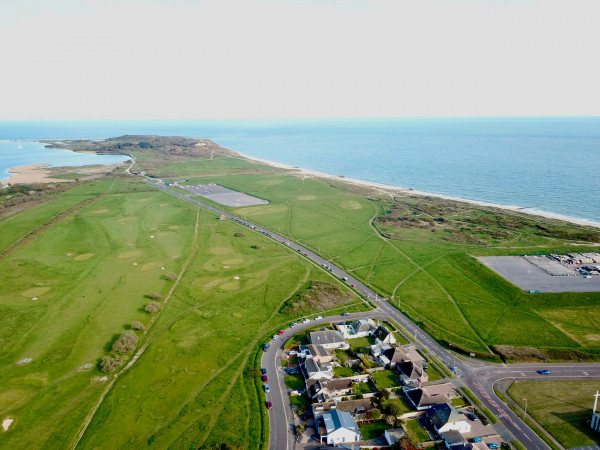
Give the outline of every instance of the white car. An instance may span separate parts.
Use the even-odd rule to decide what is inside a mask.
[[[272,338],[272,340],[274,340],[278,338],[278,335],[273,335]]]
[[[319,320],[324,318],[322,316],[318,316],[313,320]]]
[[[302,323],[306,323],[310,321],[311,320],[307,318],[303,320]]]

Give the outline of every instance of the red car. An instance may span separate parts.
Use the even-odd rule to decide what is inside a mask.
[[[272,409],[272,402],[270,401],[268,401],[267,404],[266,403],[268,409]]]
[[[267,376],[265,373],[263,376],[262,374],[262,380],[263,382],[267,382],[268,381]]]
[[[285,332],[285,330],[280,330],[278,333],[278,335],[283,335]]]

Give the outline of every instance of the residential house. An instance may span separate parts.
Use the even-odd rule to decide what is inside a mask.
[[[437,405],[444,404],[451,401],[450,400],[447,395],[428,392],[426,388],[405,387],[403,390],[407,398],[418,411],[421,411],[429,409]]]
[[[389,344],[395,344],[396,342],[395,335],[394,337],[393,333],[384,326],[380,324],[375,331],[373,335],[376,339],[376,343]]]
[[[320,345],[326,349],[343,348],[347,348],[349,347],[344,337],[340,331],[334,330],[321,330],[323,331],[310,332],[308,339],[311,344],[316,345]]]
[[[333,354],[327,348],[322,345],[304,345],[300,346],[298,356],[302,358],[312,358],[319,362],[326,363],[331,362],[334,358]]]
[[[402,384],[417,387],[424,383],[428,381],[428,376],[423,367],[421,363],[416,362],[412,361],[404,361],[396,364],[395,369]]]
[[[471,425],[466,418],[464,414],[460,414],[453,406],[447,403],[432,406],[427,412],[427,416],[435,430],[440,434],[453,430],[457,431],[462,434],[469,433],[471,428]]]
[[[313,358],[309,358],[300,364],[300,369],[303,375],[306,380],[313,379],[333,379],[333,368],[332,364],[322,363],[318,361]]]
[[[374,334],[377,329],[377,326],[373,320],[369,318],[363,318],[349,324],[344,324],[342,323],[337,325],[339,329],[345,338],[348,339],[371,336]]]
[[[309,397],[312,402],[324,402],[332,400],[337,400],[344,396],[353,393],[353,381],[349,378],[340,378],[338,379],[308,379],[306,383]]]
[[[353,399],[355,400],[336,401],[332,401],[317,403],[313,403],[312,408],[315,419],[319,418],[325,413],[337,409],[349,413],[353,416],[360,416],[365,414],[369,410],[373,409],[374,405],[370,399]]]
[[[402,428],[396,428],[392,429],[389,429],[384,431],[384,437],[386,441],[388,446],[391,446],[400,440],[404,437],[406,433],[404,429]]]
[[[350,413],[335,409],[331,411],[324,413],[319,420],[319,426],[318,428],[322,444],[324,442],[329,445],[335,445],[363,440],[359,428]]]

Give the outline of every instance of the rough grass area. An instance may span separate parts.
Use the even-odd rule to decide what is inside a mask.
[[[525,382],[519,381],[513,383],[507,392],[510,397],[524,409],[525,403],[523,399],[527,398],[527,414],[531,416],[562,445],[566,448],[597,444],[598,434],[593,432],[589,427],[594,401],[594,395],[600,384],[596,381],[531,381]]]
[[[294,375],[285,376],[285,382],[286,386],[290,389],[300,389],[305,387],[306,386],[304,378],[301,374],[292,374]]]
[[[355,299],[348,291],[340,289],[339,285],[328,282],[320,281],[311,281],[306,288],[289,300],[281,312],[290,316],[302,316],[312,314],[316,312],[334,308],[343,305]]]

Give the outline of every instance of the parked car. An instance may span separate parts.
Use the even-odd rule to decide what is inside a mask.
[[[291,324],[290,327],[291,328],[295,327],[297,324],[296,322],[295,322]]]
[[[262,380],[263,382],[267,382],[268,380],[267,375],[265,374],[262,375]]]
[[[272,340],[274,340],[278,338],[278,335],[273,335],[272,338]]]
[[[342,279],[343,281],[347,281],[348,279],[348,278],[344,276],[343,278],[342,276]]]
[[[285,330],[281,330],[278,332],[278,336],[279,334],[280,336],[284,334],[285,332]]]
[[[345,312],[340,315],[342,316],[347,316],[350,314],[347,312]]]
[[[482,438],[478,437],[474,437],[476,438],[473,438],[473,442],[483,442]]]
[[[548,370],[539,370],[537,371],[539,374],[546,375],[550,375],[550,371]]]
[[[267,369],[265,368],[261,368],[261,373],[264,375],[268,374],[267,373]]]
[[[311,320],[307,318],[303,320],[302,323],[306,323],[310,321]]]
[[[475,421],[477,420],[477,416],[473,413],[467,413],[465,414],[470,420]]]
[[[501,447],[496,443],[492,443],[488,444],[488,446],[490,449],[498,449]]]
[[[318,320],[323,319],[323,316],[318,316],[314,318],[314,320]]]
[[[355,288],[355,284],[351,284],[351,287],[354,288]]]
[[[270,347],[270,343],[266,343],[263,348],[264,352],[268,351]]]
[[[270,388],[268,384],[265,384],[264,386],[264,390],[267,394],[268,393],[270,392]]]
[[[267,401],[266,405],[268,409],[272,409],[272,403],[271,401]]]

